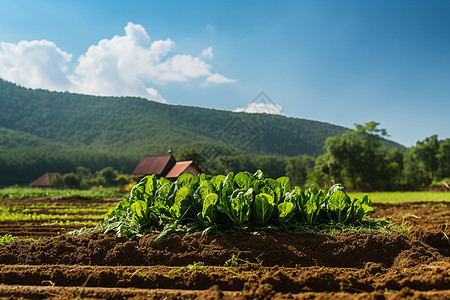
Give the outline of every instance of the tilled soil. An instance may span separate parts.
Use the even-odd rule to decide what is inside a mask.
[[[55,216],[54,220],[39,220],[33,219],[25,221],[6,221],[0,222],[0,236],[7,234],[24,237],[32,238],[49,237],[61,235],[73,230],[76,230],[86,226],[81,223],[89,220],[97,223],[98,219],[86,217],[87,216],[93,216],[104,214],[93,209],[101,205],[105,205],[113,207],[120,199],[91,200],[92,199],[65,199],[37,198],[31,199],[0,199],[0,205],[13,208],[19,206],[23,207],[28,205],[32,206],[37,204],[53,206],[56,208],[60,207],[78,207],[82,206],[89,207],[93,207],[92,211],[87,210],[79,213],[67,213],[63,214],[72,217],[64,220],[72,222],[69,224],[61,224],[51,222],[61,220],[60,215],[56,215],[49,208],[35,209],[32,211],[37,215],[47,214]]]
[[[151,299],[351,299],[450,299],[450,247],[448,222],[450,218],[449,202],[441,203],[377,204],[375,217],[384,217],[410,228],[410,233],[375,234],[348,232],[332,235],[301,236],[271,233],[263,236],[244,234],[232,236],[208,236],[203,238],[198,234],[171,236],[159,243],[154,242],[155,235],[149,235],[139,240],[132,241],[109,234],[94,234],[76,237],[64,235],[51,238],[44,238],[34,243],[18,241],[0,249],[0,297],[24,298]],[[240,257],[230,266],[224,266],[234,256]]]

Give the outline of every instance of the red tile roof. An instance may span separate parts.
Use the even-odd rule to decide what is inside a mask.
[[[145,175],[154,174],[158,176],[165,176],[169,171],[175,164],[175,158],[171,155],[165,155],[163,156],[144,156],[138,165],[134,170],[133,175]]]
[[[50,172],[44,174],[40,177],[31,183],[30,185],[34,187],[52,187],[51,180],[56,173],[54,172]]]
[[[201,172],[195,165],[192,160],[190,161],[176,162],[175,166],[171,169],[165,177],[169,179],[175,179],[177,178],[186,171],[189,167],[194,168],[194,170],[198,171],[198,173],[202,173]],[[196,176],[198,174],[192,174]]]

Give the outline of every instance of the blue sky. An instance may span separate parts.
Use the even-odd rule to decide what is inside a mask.
[[[0,77],[26,86],[104,95],[137,95],[169,103],[228,110],[245,107],[263,90],[288,116],[323,121],[352,128],[354,123],[363,123],[374,120],[381,123],[395,141],[410,146],[432,134],[438,134],[441,139],[450,137],[450,0],[406,1],[331,1],[137,1],[42,1],[2,0],[0,6]]]

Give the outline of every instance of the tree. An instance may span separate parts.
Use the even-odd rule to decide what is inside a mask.
[[[84,180],[90,178],[92,174],[90,169],[82,166],[78,166],[77,168],[76,166],[76,172],[75,172],[80,178],[80,180]]]
[[[389,160],[398,164],[399,171],[400,173],[403,171],[404,167],[404,153],[399,150],[400,149],[395,148],[390,151],[389,152]]]
[[[78,188],[80,185],[80,180],[78,176],[74,173],[67,173],[69,174],[65,174],[62,178],[63,178],[64,186],[68,188]]]
[[[263,156],[255,156],[252,160],[256,168],[262,170],[267,177],[274,178],[279,178],[277,177],[285,176],[286,172],[287,159],[283,157],[276,156],[270,155],[265,155]]]
[[[60,173],[56,173],[51,179],[51,185],[56,188],[62,188],[64,186],[64,182],[63,178]]]
[[[389,163],[387,166],[386,173],[388,178],[390,178],[391,183],[391,187],[399,187],[402,183],[402,178],[404,167],[404,154],[399,149],[395,148],[388,152],[388,159]]]
[[[314,166],[314,158],[306,155],[301,156],[293,157],[288,158],[286,168],[286,174],[294,185],[305,186],[307,183],[308,176],[311,172]]]
[[[332,156],[330,153],[326,153],[317,157],[315,161],[314,167],[309,177],[312,182],[317,186],[325,188],[328,188],[337,183],[342,183],[343,181],[341,178],[341,167]]]
[[[407,188],[413,190],[417,190],[422,189],[429,185],[432,181],[431,175],[427,172],[418,158],[414,147],[409,149],[406,153],[404,157],[404,168],[403,172],[404,182]]]
[[[392,176],[395,171],[395,165],[390,165],[388,153],[386,148],[382,142],[382,137],[387,136],[386,130],[377,128],[379,123],[372,121],[363,125],[355,124],[356,130],[345,132],[342,136],[328,138],[326,141],[326,148],[331,157],[339,166],[342,171],[342,175],[350,181],[352,187],[361,190],[376,190],[393,188]]]
[[[99,177],[103,178],[105,182],[106,185],[113,185],[116,183],[116,179],[118,176],[118,172],[112,167],[106,167],[99,171],[98,173]]]
[[[247,155],[240,155],[226,156],[222,155],[217,157],[213,160],[207,160],[210,164],[212,169],[214,169],[214,174],[226,174],[230,172],[234,172],[236,173],[242,171],[248,171],[253,172],[257,170],[257,168],[251,156]]]
[[[450,177],[450,139],[446,139],[442,141],[441,141],[439,149],[436,158],[437,156],[438,164],[438,172],[441,179]]]
[[[418,141],[414,150],[417,158],[423,165],[426,171],[430,173],[432,179],[436,179],[437,172],[438,168],[438,157],[437,157],[440,147],[440,143],[437,135],[433,135],[426,138],[422,141]]]
[[[194,165],[198,166],[202,171],[205,166],[203,164],[205,160],[203,156],[199,151],[194,148],[186,148],[181,150],[177,157],[177,161],[187,161],[191,160],[196,164]]]
[[[129,176],[122,174],[118,176],[115,181],[119,184],[119,190],[124,190],[124,186],[129,183],[130,183],[131,179],[130,176]]]

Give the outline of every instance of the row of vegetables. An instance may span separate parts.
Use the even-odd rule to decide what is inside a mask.
[[[341,184],[334,185],[326,192],[318,189],[312,184],[306,191],[297,186],[292,187],[288,177],[273,178],[265,178],[263,172],[259,170],[255,173],[243,172],[235,174],[231,172],[227,175],[210,176],[203,174],[196,176],[189,174],[182,174],[177,181],[172,182],[163,177],[158,179],[153,175],[146,176],[131,190],[130,197],[119,202],[115,208],[111,209],[100,225],[102,231],[107,232],[113,230],[120,236],[138,236],[147,232],[162,232],[161,238],[183,226],[189,231],[203,230],[204,235],[214,229],[221,230],[228,228],[287,228],[291,226],[326,224],[350,224],[358,226],[374,210],[367,195],[360,199],[351,199]]]

